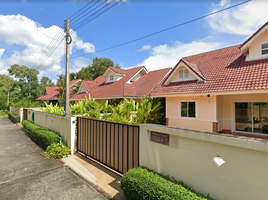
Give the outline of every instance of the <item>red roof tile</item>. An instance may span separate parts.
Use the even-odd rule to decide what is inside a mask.
[[[134,82],[129,83],[129,80],[140,71],[143,67],[138,67],[134,68],[125,70],[127,74],[117,81],[106,83],[106,78],[101,76],[94,80],[89,83],[85,82],[85,85],[88,84],[91,86],[86,88],[88,88],[89,93],[80,93],[73,96],[70,98],[73,100],[85,99],[85,94],[87,97],[90,93],[91,98],[114,98],[131,97],[135,98],[136,97],[142,97],[145,95],[149,95],[152,90],[163,78],[166,74],[171,68],[161,70],[153,71],[143,75]]]
[[[236,45],[229,47],[225,48],[208,52],[186,57],[183,58],[184,61],[196,64],[200,72],[205,78],[205,82],[190,81],[186,81],[174,83],[170,83],[167,85],[163,85],[164,80],[154,89],[151,95],[157,95],[189,93],[200,93],[217,92],[234,91],[245,90],[268,89],[268,59],[257,60],[253,61],[245,61],[246,56],[244,56],[240,49],[241,45]]]
[[[44,92],[44,94],[35,100],[55,100],[59,99],[58,88],[59,87],[45,87]]]

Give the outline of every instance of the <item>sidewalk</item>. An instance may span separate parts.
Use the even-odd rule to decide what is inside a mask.
[[[80,176],[82,177],[92,184],[96,186],[97,190],[103,191],[107,197],[108,196],[110,199],[121,200],[125,200],[125,197],[120,187],[120,180],[122,176],[118,173],[109,169],[108,169],[103,165],[100,163],[98,163],[89,158],[84,156],[79,153],[76,153],[66,158],[61,159],[61,162],[65,164],[64,165],[68,167]]]
[[[105,200],[106,198],[95,190],[90,184],[57,161],[52,159],[45,159],[40,153],[44,151],[38,146],[27,136],[23,133],[17,125],[13,123],[6,117],[0,115],[0,195],[0,199],[8,200],[19,199],[31,200],[40,199],[53,199],[76,200],[74,199],[85,200]]]

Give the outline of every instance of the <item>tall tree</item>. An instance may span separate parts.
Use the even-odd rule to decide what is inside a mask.
[[[40,81],[41,84],[43,85],[47,85],[52,83],[52,80],[45,76],[43,76]]]
[[[29,97],[29,101],[31,104],[31,97],[32,99],[31,90],[31,86],[30,82],[37,82],[38,80],[37,76],[39,73],[39,71],[38,70],[29,68],[25,66],[24,65],[20,66],[16,64],[13,64],[8,70],[9,74],[12,76],[14,75],[15,78],[19,78],[22,81],[24,81],[28,83],[29,85],[29,94],[28,92]]]
[[[14,81],[12,77],[8,76],[9,75],[0,74],[0,92],[2,92],[7,93],[8,91],[8,86]]]
[[[100,57],[102,58],[95,57],[92,64],[86,67],[82,67],[79,72],[70,74],[70,80],[80,79],[85,80],[93,80],[104,73],[104,72],[109,66],[114,67],[114,63],[111,59],[104,57]],[[116,64],[115,68],[119,68],[121,67],[117,64]]]

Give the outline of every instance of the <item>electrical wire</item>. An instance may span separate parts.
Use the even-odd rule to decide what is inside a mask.
[[[101,5],[105,3],[105,0],[104,2],[100,4],[96,7],[88,12],[84,15],[75,21],[71,23],[74,24],[73,26],[77,25],[75,23],[79,21],[79,20],[83,18],[87,15],[93,11]],[[102,0],[98,0],[98,1],[93,4],[93,5],[89,7],[84,11],[80,14],[80,15],[84,12],[91,8],[96,4]]]
[[[40,69],[46,61],[52,54],[61,43],[63,41],[64,37],[63,35],[64,35],[61,31],[63,27],[64,26],[62,26],[46,48],[39,58],[32,67],[33,68]],[[111,4],[106,1],[104,1],[108,4],[104,6],[94,13],[85,19],[79,22],[78,21],[87,15],[87,14],[81,17],[77,20],[75,21],[77,26],[77,30],[84,26],[88,23],[95,19],[99,16],[113,7],[123,0],[119,0],[115,5],[113,5],[109,8],[99,14],[98,12],[99,12],[105,8],[107,6]],[[73,20],[80,16],[82,14],[90,8],[96,4],[95,2],[92,6],[91,6],[85,10],[81,13],[76,16],[75,15],[84,9],[88,6],[93,2],[93,0],[90,2],[74,14],[69,18],[75,17],[73,19]],[[92,16],[94,16],[94,14],[98,14],[94,18],[89,21],[85,22],[85,20],[86,20]],[[88,13],[92,12],[94,10],[103,4],[103,3],[102,3]],[[84,55],[87,59],[89,59],[88,58],[85,53],[78,48]],[[115,0],[113,0],[114,3]],[[101,0],[97,1],[98,2]],[[71,33],[73,32],[72,30]]]
[[[82,8],[75,13],[70,17],[69,16],[70,21],[72,17],[73,17],[82,10],[86,7],[95,0],[90,0],[92,1],[87,4]],[[77,17],[80,15],[76,16],[73,20],[77,18]],[[84,11],[81,13],[82,14]]]
[[[62,32],[61,34],[62,28],[59,28],[58,32],[55,35],[49,44],[44,51],[40,56],[38,59],[31,68],[38,68],[35,66],[39,63],[37,62],[41,63],[45,57],[48,52],[51,51],[51,50],[56,43],[58,41],[62,38],[63,34]],[[63,25],[62,26],[63,28]]]
[[[114,5],[111,4],[115,2],[115,0],[113,0],[112,3],[107,3],[107,4],[92,14],[80,22],[74,25],[73,26],[73,30],[76,31],[84,26],[104,13],[116,5],[120,2],[121,2],[121,0],[116,3],[117,4],[114,4]],[[104,9],[106,7],[110,5],[112,5],[112,6],[107,9],[101,13],[96,16],[92,19],[88,21],[85,20],[87,20],[91,17],[95,15],[97,13]]]
[[[249,2],[253,0],[247,0],[249,1],[242,2],[238,4],[222,9],[202,16],[186,22],[184,22],[180,24],[164,29],[147,35],[136,39],[131,40],[127,42],[126,42],[116,45],[106,48],[99,50],[93,53],[87,53],[89,54],[93,54],[104,51],[108,50],[125,45],[131,43],[147,38],[160,33],[176,28],[180,26],[182,26],[199,20],[210,16],[224,11],[241,5]],[[82,55],[73,57],[71,58],[81,57],[81,56]],[[76,30],[78,30],[77,28]]]

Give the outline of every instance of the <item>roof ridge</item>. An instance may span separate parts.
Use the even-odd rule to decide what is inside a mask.
[[[181,59],[188,58],[190,57],[199,55],[213,52],[221,50],[228,48],[239,46],[243,45],[241,44],[238,44],[230,46],[217,49],[204,52],[196,54],[194,54],[187,56],[181,58]]]

